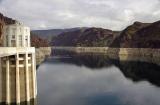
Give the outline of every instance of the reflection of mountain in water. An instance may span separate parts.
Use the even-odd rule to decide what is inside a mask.
[[[107,55],[93,54],[77,54],[73,52],[61,51],[55,51],[54,54],[55,55],[61,56],[64,55],[68,57],[60,57],[57,59],[53,59],[51,58],[47,60],[48,64],[50,61],[50,63],[54,62],[55,63],[63,63],[74,64],[78,66],[83,66],[94,69],[99,68],[107,68],[114,65],[115,66],[119,68],[124,75],[125,77],[129,78],[134,81],[139,81],[146,80],[158,86],[160,86],[160,66],[152,63],[143,62],[129,61],[122,61],[110,59]]]
[[[159,66],[155,64],[148,63],[142,62],[137,62],[133,61],[135,62],[129,61],[131,62],[124,61],[122,62],[118,62],[120,63],[115,64],[123,73],[127,78],[131,78],[133,81],[137,81],[146,80],[158,86],[160,86],[160,66]]]

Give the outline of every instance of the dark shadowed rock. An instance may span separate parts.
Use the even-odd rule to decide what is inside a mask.
[[[133,40],[135,40],[135,47],[151,48],[160,48],[160,21],[158,21],[154,23],[149,25],[149,26],[143,28],[137,31],[134,36]]]
[[[129,26],[121,32],[120,36],[115,39],[113,43],[112,43],[110,47],[115,47],[120,48],[118,47],[127,48],[132,47],[133,49],[133,47],[137,48],[138,47],[136,43],[139,39],[135,39],[135,36],[137,32],[138,31],[150,25],[150,23],[145,23],[137,22],[133,22],[135,23]],[[141,47],[143,47],[142,45]]]

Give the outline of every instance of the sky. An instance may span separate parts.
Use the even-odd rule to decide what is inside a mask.
[[[98,27],[115,30],[122,30],[122,29],[136,21],[145,22],[154,22],[160,20],[160,0],[0,0],[0,12],[9,17],[11,17],[15,19],[20,21],[31,28],[32,29],[52,29],[63,28],[84,27]]]

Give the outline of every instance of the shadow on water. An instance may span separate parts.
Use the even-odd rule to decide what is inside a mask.
[[[80,54],[71,51],[61,50],[53,50],[55,51],[51,53],[55,56],[53,57],[51,57],[45,61],[48,63],[62,63],[73,64],[79,66],[84,66],[92,69],[93,70],[97,70],[97,68],[108,68],[112,66],[116,66],[122,72],[124,76],[130,79],[135,82],[143,81],[147,81],[146,80],[153,84],[157,86],[160,86],[160,66],[156,64],[146,62],[136,61],[121,61],[113,59],[104,54],[91,54],[87,53],[89,54],[78,53]]]

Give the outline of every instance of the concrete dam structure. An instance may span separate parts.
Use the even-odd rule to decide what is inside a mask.
[[[5,26],[3,36],[6,37],[4,41],[4,46],[6,47],[0,47],[0,105],[12,105],[10,104],[18,105],[22,105],[20,104],[27,105],[35,105],[36,103],[37,92],[36,73],[36,68],[35,53],[35,49],[34,47],[30,47],[30,32],[29,28],[23,27],[23,25],[21,24],[16,23],[16,25],[11,25]]]

